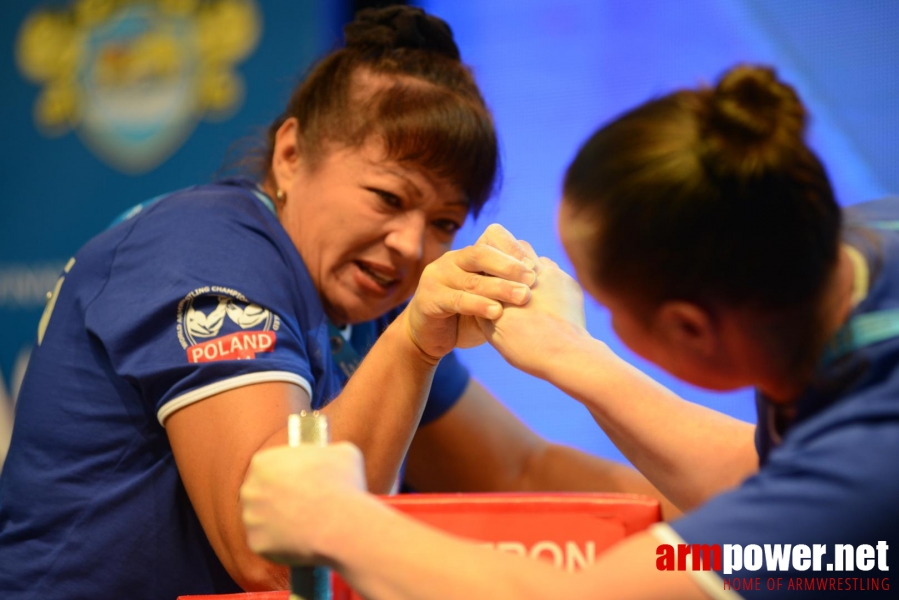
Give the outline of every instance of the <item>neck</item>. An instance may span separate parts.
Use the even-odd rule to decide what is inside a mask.
[[[280,221],[283,207],[283,202],[278,199],[276,186],[271,182],[271,177],[266,177],[263,181],[258,184],[260,189],[267,195],[274,205],[276,214]]]
[[[856,275],[857,267],[849,253],[855,249],[841,244],[835,276],[829,289],[830,295],[830,300],[825,306],[825,323],[828,340],[832,338],[849,319],[853,309],[860,296],[856,287]]]
[[[775,401],[786,402],[794,400],[804,391],[815,372],[820,355],[820,351],[848,320],[854,307],[854,300],[858,295],[855,286],[856,267],[846,246],[840,246],[837,262],[820,301],[815,331],[820,333],[819,339],[805,340],[799,344],[801,351],[808,352],[806,344],[810,341],[814,343],[817,351],[811,361],[802,361],[802,365],[798,370],[792,365],[784,367],[785,362],[782,357],[777,359],[783,364],[770,366],[765,376],[755,384],[765,395]]]

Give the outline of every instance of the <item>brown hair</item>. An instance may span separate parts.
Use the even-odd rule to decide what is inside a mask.
[[[587,141],[567,171],[564,187],[566,201],[595,219],[599,230],[591,255],[595,257],[593,275],[600,285],[650,307],[669,299],[687,300],[706,306],[747,306],[768,314],[802,314],[777,338],[805,338],[817,324],[817,304],[837,261],[841,214],[823,165],[803,140],[806,112],[793,88],[779,81],[773,68],[741,65],[726,72],[714,88],[679,91],[644,104],[606,124]]]
[[[388,159],[411,163],[460,188],[469,202],[471,211],[475,216],[493,193],[499,162],[496,134],[491,116],[469,69],[463,65],[450,28],[445,22],[417,8],[404,6],[359,11],[354,21],[345,27],[346,47],[330,54],[317,64],[294,91],[283,114],[270,125],[267,136],[268,144],[262,159],[264,174],[269,175],[275,134],[286,119],[293,117],[300,123],[300,147],[313,164],[328,142],[358,147],[373,135],[383,139]]]

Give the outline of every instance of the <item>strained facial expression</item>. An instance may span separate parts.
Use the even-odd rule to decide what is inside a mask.
[[[379,316],[408,299],[415,290],[424,267],[450,249],[457,230],[463,225],[468,213],[468,203],[457,188],[412,166],[385,158],[384,146],[376,137],[359,147],[332,147],[324,157],[312,164],[301,160],[287,192],[287,200],[281,212],[281,220],[305,262],[328,315],[337,324],[362,322]]]

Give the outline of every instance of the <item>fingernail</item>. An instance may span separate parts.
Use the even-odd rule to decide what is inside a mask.
[[[495,319],[499,317],[502,311],[500,306],[495,304],[488,307],[486,312],[489,319]]]
[[[527,273],[526,274],[526,281],[524,282],[529,288],[535,284],[537,277],[537,275],[535,271],[531,271]]]
[[[512,293],[513,298],[518,302],[523,302],[527,297],[529,293],[530,289],[527,287],[516,287]]]
[[[532,259],[528,257],[521,258],[521,262],[530,269],[533,270],[536,264],[535,263]]]

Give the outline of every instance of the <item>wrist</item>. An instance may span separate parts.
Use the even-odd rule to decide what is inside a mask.
[[[569,325],[559,331],[552,348],[546,348],[545,357],[536,367],[534,375],[559,387],[568,382],[580,372],[594,368],[604,355],[610,352],[606,344],[592,337],[585,328]]]
[[[363,564],[367,559],[366,553],[379,546],[378,521],[377,514],[387,509],[375,495],[359,490],[351,490],[334,501],[339,510],[335,510],[335,505],[330,505],[326,514],[335,516],[328,527],[323,529],[320,536],[314,540],[314,550],[317,556],[329,566],[344,575],[356,565]]]
[[[411,360],[413,364],[429,367],[436,367],[443,356],[435,356],[424,350],[409,321],[409,308],[407,307],[391,324],[383,335],[388,335],[395,336],[403,351],[404,358]]]

